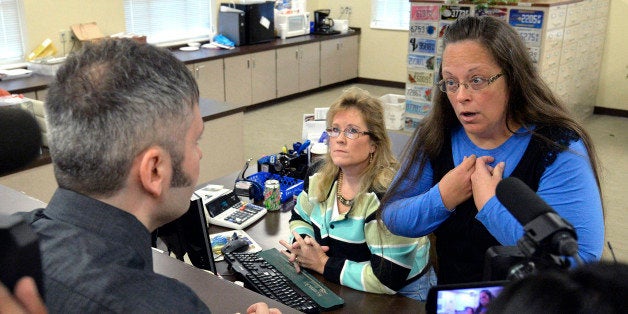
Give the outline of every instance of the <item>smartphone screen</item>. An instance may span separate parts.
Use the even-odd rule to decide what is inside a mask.
[[[470,283],[450,285],[433,286],[428,293],[426,305],[426,312],[429,314],[448,314],[471,313],[483,312],[491,301],[498,296],[508,281],[491,281],[493,282]]]

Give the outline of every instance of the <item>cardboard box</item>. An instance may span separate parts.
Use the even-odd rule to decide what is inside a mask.
[[[72,31],[77,40],[81,43],[86,42],[96,42],[105,38],[128,38],[134,40],[139,43],[143,44],[147,44],[147,37],[144,35],[128,34],[122,33],[114,34],[110,36],[105,36],[101,31],[95,22],[90,22],[92,23],[76,24],[71,26]]]
[[[101,40],[106,36],[101,32],[95,21],[90,23],[76,24],[71,26],[71,29],[75,37],[81,42],[91,42]]]

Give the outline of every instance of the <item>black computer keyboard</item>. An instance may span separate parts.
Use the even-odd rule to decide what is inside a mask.
[[[287,263],[285,268],[282,264],[287,262],[275,248],[257,253],[225,253],[225,260],[236,273],[238,278],[243,281],[246,287],[302,312],[309,313],[317,313],[321,311],[334,309],[343,305],[344,301],[327,288],[315,278],[305,272],[298,274],[292,269],[286,267],[293,267]],[[303,287],[307,287],[310,291],[299,288],[299,284]],[[287,276],[282,272],[290,272]]]

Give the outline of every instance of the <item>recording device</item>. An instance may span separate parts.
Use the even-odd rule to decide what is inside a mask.
[[[19,108],[0,108],[0,175],[11,173],[24,167],[36,158],[40,153],[42,142],[42,137],[40,128],[36,120],[30,112]]]
[[[577,237],[573,226],[561,217],[544,201],[521,180],[514,177],[502,179],[496,189],[496,197],[523,226],[525,235],[517,242],[517,246],[495,246],[488,249],[485,256],[484,280],[520,279],[539,270],[546,269],[567,269],[571,263],[564,256],[572,256],[579,264],[583,264],[578,255]]]
[[[497,297],[509,281],[494,281],[490,282],[472,283],[442,285],[432,286],[428,292],[426,303],[426,313],[430,314],[443,313],[466,313],[465,310],[471,308],[473,313],[478,306],[481,293],[488,291],[493,297]]]
[[[562,256],[577,256],[578,249],[577,236],[573,226],[557,214],[554,210],[523,182],[517,178],[513,177],[503,179],[497,186],[496,191],[496,197],[524,227],[524,236],[518,242],[518,246],[526,256],[532,256],[540,254],[550,254]]]
[[[5,286],[12,292],[16,284],[22,277],[27,276],[32,277],[35,281],[39,292],[42,297],[45,296],[38,239],[37,235],[22,217],[14,215],[0,215],[0,253],[0,279]]]

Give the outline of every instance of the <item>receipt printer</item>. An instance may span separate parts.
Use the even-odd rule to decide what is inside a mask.
[[[247,181],[236,181],[234,190],[236,195],[243,201],[250,202],[254,200],[253,186],[253,182]]]

